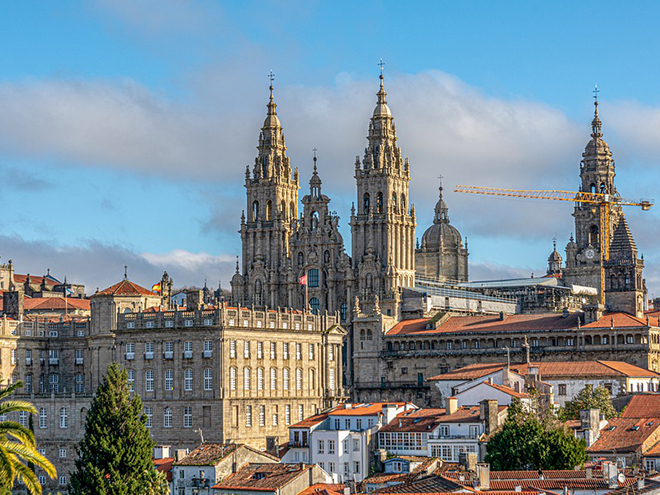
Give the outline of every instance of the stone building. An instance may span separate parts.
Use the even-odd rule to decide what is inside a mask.
[[[442,185],[439,189],[439,200],[435,207],[433,225],[423,233],[421,245],[415,251],[415,267],[416,277],[420,279],[429,279],[446,282],[466,282],[468,278],[468,256],[467,239],[464,244],[460,233],[454,226],[450,225],[448,209],[443,197],[443,189]]]

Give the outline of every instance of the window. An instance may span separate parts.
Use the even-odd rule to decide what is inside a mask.
[[[164,351],[163,358],[166,359],[173,359],[174,346],[174,342],[165,342],[164,345]]]
[[[446,344],[446,348],[447,350],[451,350],[453,346],[453,343],[451,341],[447,341]]]
[[[128,389],[130,392],[134,392],[134,388],[135,376],[134,370],[127,370],[128,377],[127,381]]]
[[[401,374],[404,375],[408,374],[408,368],[406,367],[402,367],[401,370]]]
[[[146,425],[147,429],[152,427],[152,423],[153,415],[152,407],[145,407]]]
[[[341,321],[346,321],[347,317],[347,313],[348,307],[346,303],[344,301],[340,306],[340,317]]]
[[[250,368],[244,368],[244,390],[249,391],[250,389],[250,377],[251,371],[250,373]]]
[[[334,422],[334,428],[335,430],[339,430],[340,428],[340,419],[335,419]]]
[[[324,452],[324,440],[318,440],[318,449],[317,451],[319,454],[323,454]]]
[[[272,390],[276,390],[277,388],[277,372],[275,368],[271,368],[270,371],[270,389]]]
[[[16,351],[15,349],[11,349],[10,362],[12,365],[16,364]]]
[[[291,421],[291,407],[288,403],[286,406],[285,404],[285,425],[290,425]]]
[[[302,421],[304,418],[304,408],[303,404],[299,404],[298,409],[298,421]]]
[[[351,429],[351,420],[349,419],[344,419],[344,429],[349,430]]]
[[[263,342],[257,342],[257,359],[263,359]]]
[[[25,364],[27,365],[31,365],[32,363],[32,350],[30,349],[26,349],[25,354]]]
[[[236,382],[237,376],[236,378],[237,371],[235,367],[231,367],[230,370],[230,390],[236,390]]]
[[[67,456],[67,450],[64,448],[60,448],[59,451],[59,457],[62,458],[66,458]]]
[[[212,390],[212,380],[213,376],[211,367],[204,370],[204,390],[208,391]]]
[[[38,479],[39,479],[39,483],[42,485],[45,485],[46,483],[46,476],[40,475]]]
[[[477,425],[470,425],[470,438],[477,438],[479,435],[479,426]]]
[[[328,360],[330,361],[334,361],[334,347],[331,343],[328,347]]]
[[[59,485],[66,485],[67,483],[67,481],[66,476],[59,476],[58,482],[59,480]]]
[[[25,392],[29,394],[33,393],[32,392],[32,379],[33,377],[31,373],[30,373],[25,376]]]
[[[192,426],[192,407],[188,406],[184,406],[183,423],[183,427],[186,428],[191,428]]]
[[[250,343],[249,341],[245,341],[244,344],[244,357],[245,359],[249,359],[250,357]]]
[[[257,371],[257,390],[263,390],[264,380],[264,372],[263,368],[258,368]]]
[[[558,387],[558,396],[566,396],[566,384],[559,384]]]
[[[271,342],[270,345],[270,358],[271,360],[275,360],[276,358],[276,344],[275,342]]]
[[[309,388],[313,390],[315,389],[315,370],[313,369],[309,369]]]
[[[354,461],[354,473],[360,473],[360,462],[358,461]]]
[[[185,369],[184,372],[184,391],[192,391],[193,389],[193,370],[191,369]]]
[[[266,414],[264,405],[260,405],[262,406],[259,406],[259,426],[265,426],[265,414]]]
[[[343,441],[343,451],[344,453],[348,453],[349,451],[349,446],[350,438],[349,440],[348,438]]]
[[[356,429],[359,431],[363,430],[362,429],[362,420],[363,419],[360,418],[356,419]]]
[[[125,359],[130,360],[134,359],[135,355],[134,351],[135,349],[135,344],[133,343],[127,343],[126,346],[126,352]]]
[[[203,357],[208,358],[212,357],[213,353],[213,342],[210,340],[205,340],[203,346]]]
[[[273,406],[272,421],[272,425],[274,426],[278,426],[278,406]]]
[[[187,359],[189,359],[193,357],[193,343],[191,342],[184,342],[184,353],[183,357]]]
[[[300,343],[296,343],[296,360],[301,360],[302,358],[302,347]]]
[[[83,364],[84,360],[84,350],[82,349],[76,349],[75,352],[75,364]]]
[[[289,346],[288,342],[284,342],[283,345],[283,359],[288,360],[289,358]]]
[[[145,353],[144,358],[148,360],[149,359],[153,359],[154,353],[154,343],[152,342],[149,342],[145,343]]]
[[[42,408],[39,409],[39,428],[43,429],[47,428],[47,414],[46,409],[42,407]]]
[[[310,343],[308,347],[308,358],[311,362],[312,361],[314,360],[314,344],[312,344]]]
[[[328,443],[328,453],[331,454],[335,454],[335,441],[333,440],[329,440]]]
[[[230,357],[231,359],[235,359],[236,357],[236,341],[232,340],[230,342]]]
[[[313,268],[308,270],[307,275],[308,286],[311,287],[319,287],[319,271],[317,268]]]
[[[252,425],[252,407],[251,405],[247,405],[246,408],[246,427],[251,427]]]
[[[164,410],[164,414],[163,425],[166,428],[171,428],[172,426],[172,411],[170,407],[166,406]]]
[[[20,411],[19,414],[19,424],[24,427],[27,427],[28,425],[28,415],[27,411]]]
[[[450,426],[448,425],[441,425],[440,428],[440,436],[443,437],[448,437],[450,432]]]
[[[296,370],[296,390],[302,390],[302,369],[298,368]]]
[[[329,386],[330,390],[334,390],[335,388],[335,376],[334,371],[335,371],[332,367],[329,371]]]
[[[59,389],[59,375],[57,374],[50,374],[49,377],[49,391],[52,392],[57,393]]]
[[[318,298],[314,297],[312,297],[309,301],[309,303],[311,310],[314,315],[319,314],[320,308],[320,302]]]
[[[165,371],[165,379],[164,384],[166,392],[167,391],[173,391],[174,373],[172,369],[168,369],[166,370]]]
[[[330,462],[329,465],[329,471],[330,473],[334,473],[335,471],[335,464],[334,462]]]
[[[626,343],[629,344],[634,344],[634,336],[632,335],[627,335],[626,338]]]
[[[145,390],[148,392],[153,392],[154,390],[154,371],[152,370],[147,370],[145,373]]]
[[[360,440],[358,439],[353,439],[353,451],[355,452],[359,452],[360,450]]]
[[[283,371],[283,389],[285,390],[289,390],[289,371],[286,367]]]

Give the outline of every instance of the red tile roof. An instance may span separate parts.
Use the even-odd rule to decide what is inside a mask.
[[[593,328],[612,328],[610,327],[618,328],[641,327],[646,327],[646,320],[641,318],[636,317],[626,313],[619,312],[617,313],[608,313],[604,315],[597,321],[582,326],[582,328],[592,329]]]
[[[317,483],[312,485],[296,495],[344,495],[344,483],[332,484],[321,483]]]
[[[591,453],[604,452],[610,453],[617,452],[637,452],[648,438],[657,432],[660,427],[660,418],[613,418],[608,423],[606,427],[601,430],[598,439],[586,450]]]
[[[655,417],[660,418],[660,395],[654,394],[637,394],[633,395],[620,416],[626,418],[634,418]]]
[[[531,367],[536,368],[543,380],[562,377],[599,377],[603,376],[614,377],[651,377],[660,376],[660,374],[624,362],[608,361],[565,361],[531,363]],[[504,363],[495,363],[491,364],[477,364],[464,367],[451,372],[428,378],[434,381],[457,380],[471,380],[483,377],[500,370],[504,367]],[[529,366],[524,362],[523,364],[512,364],[509,370],[525,376],[529,371]]]
[[[499,391],[507,394],[513,397],[521,399],[530,397],[527,393],[518,392],[513,389],[509,387],[488,382],[489,381],[484,381],[485,384]]]
[[[378,432],[415,432],[428,431],[440,424],[449,423],[459,423],[476,422],[480,421],[480,406],[460,406],[453,414],[445,415],[445,409],[423,409],[405,412],[399,414],[388,424],[382,427]],[[506,406],[499,406],[500,411],[506,409]]]
[[[140,296],[142,295],[157,296],[159,295],[134,283],[126,279],[125,279],[120,282],[95,294],[96,295],[130,296]]]
[[[70,298],[58,297],[45,297],[43,298],[24,298],[24,308],[26,311],[43,310],[65,310],[66,308],[90,311],[90,303],[89,299]]]
[[[382,412],[384,406],[389,405],[394,405],[398,407],[396,408],[405,406],[406,402],[378,402],[374,403],[340,404],[339,406],[328,413],[329,416],[365,416],[376,415]],[[349,408],[345,407],[349,404]]]
[[[289,427],[291,428],[308,428],[316,425],[327,419],[330,411],[326,411],[326,412],[314,415],[304,419],[304,420],[294,424]]]
[[[218,490],[245,491],[276,491],[284,487],[299,476],[314,468],[316,465],[304,464],[285,464],[273,463],[271,464],[250,464],[242,468],[237,472],[215,485],[213,489]]]
[[[159,459],[153,459],[153,462],[157,470],[162,472],[166,474],[167,480],[168,482],[172,482],[173,476],[172,469],[174,458],[163,458]]]
[[[422,319],[404,320],[398,323],[385,334],[389,336],[421,335],[455,333],[462,332],[503,331],[518,332],[525,331],[573,329],[577,327],[579,314],[571,314],[566,317],[560,314],[515,314],[507,316],[502,321],[499,316],[491,315],[463,316],[450,316],[437,328],[428,329],[424,328],[429,319]]]
[[[28,275],[18,274],[14,273],[14,282],[18,284],[24,284],[27,280]],[[30,284],[37,285],[41,285],[45,277],[40,276],[29,275],[30,279]],[[50,276],[46,276],[46,284],[51,286],[60,284],[60,282]]]
[[[514,491],[518,485],[525,491],[536,490],[556,490],[561,491],[565,487],[571,490],[585,490],[608,489],[608,482],[603,479],[538,479],[533,481],[523,482],[519,480],[512,480],[492,481],[491,479],[489,494],[493,491]],[[631,485],[637,482],[637,478],[627,478],[623,484],[618,484],[619,487]]]
[[[238,445],[234,444],[229,444],[225,445],[221,444],[204,444],[199,446],[177,462],[176,464],[183,466],[214,465],[237,449]]]

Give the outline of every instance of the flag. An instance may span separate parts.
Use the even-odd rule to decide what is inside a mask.
[[[65,289],[66,295],[73,295],[74,293],[74,291],[70,288],[68,287]]]
[[[161,284],[159,283],[155,284],[154,284],[151,289],[153,293],[154,292],[161,293]]]
[[[299,278],[299,283],[302,285],[307,285],[307,275],[305,275]]]

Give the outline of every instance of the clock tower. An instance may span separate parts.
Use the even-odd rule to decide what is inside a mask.
[[[568,285],[574,284],[599,288],[600,284],[600,265],[601,261],[600,244],[600,229],[599,210],[597,206],[585,203],[577,203],[574,210],[573,216],[575,220],[575,238],[571,238],[566,248],[566,267],[564,271],[564,282]],[[602,124],[598,112],[598,102],[596,98],[591,137],[585,148],[580,166],[580,174],[581,182],[580,191],[602,193],[619,196],[614,183],[615,171],[615,163],[608,145],[602,138]],[[615,228],[621,219],[622,213],[620,207],[614,207],[610,214],[610,226],[609,231],[604,233],[611,240]]]

